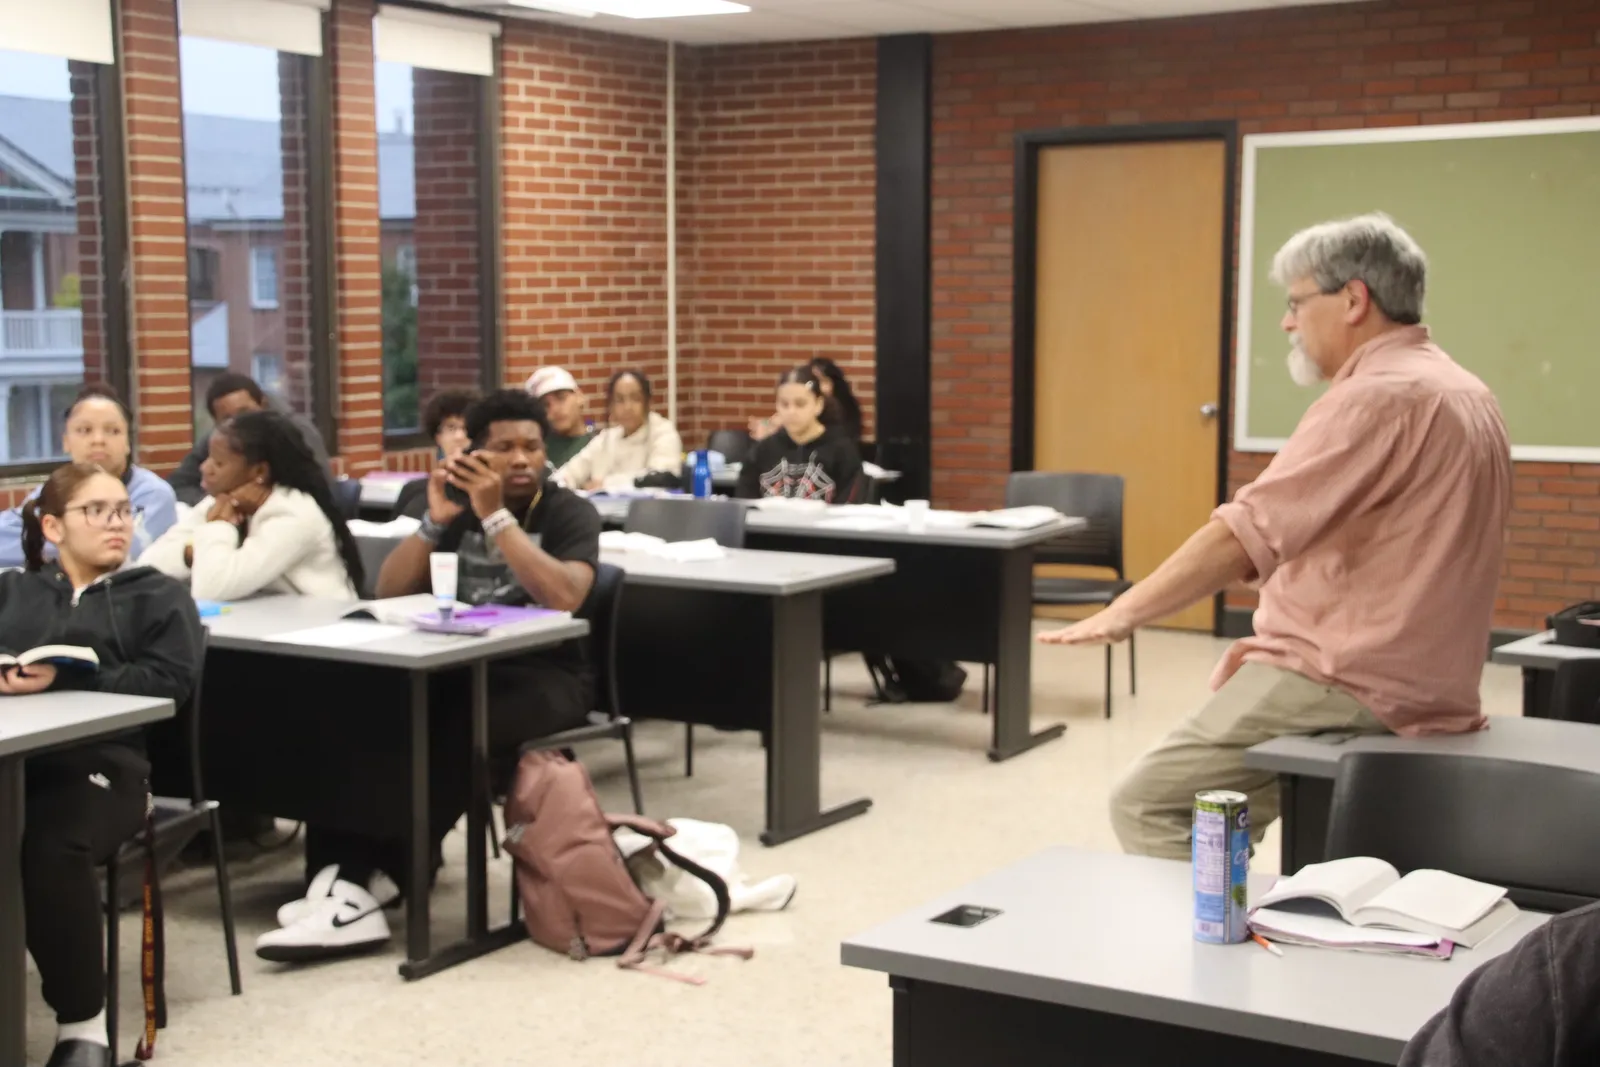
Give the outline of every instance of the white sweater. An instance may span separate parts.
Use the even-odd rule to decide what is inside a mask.
[[[637,476],[651,470],[680,472],[683,464],[683,449],[680,435],[664,417],[650,412],[645,424],[631,435],[624,436],[621,427],[610,427],[600,432],[575,456],[556,472],[560,483],[572,489],[584,489],[598,479],[606,489],[631,489]]]
[[[279,485],[250,519],[247,536],[241,541],[233,524],[224,521],[206,522],[213,498],[205,498],[139,556],[139,563],[155,567],[171,577],[189,580],[191,595],[198,600],[229,601],[263,593],[283,593],[345,599],[356,597],[336,544],[332,526],[311,495]],[[184,563],[184,549],[193,544],[193,567]]]

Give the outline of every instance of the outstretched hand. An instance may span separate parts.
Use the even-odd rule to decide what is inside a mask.
[[[1041,632],[1037,638],[1041,643],[1067,645],[1100,645],[1116,643],[1126,639],[1131,633],[1134,627],[1114,605],[1088,618],[1061,629]]]

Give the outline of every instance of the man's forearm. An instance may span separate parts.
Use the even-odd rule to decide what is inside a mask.
[[[555,558],[542,550],[519,528],[514,526],[499,534],[495,542],[519,584],[545,607],[560,611],[577,611],[587,595],[589,584],[580,581],[574,571],[574,566]]]
[[[404,539],[385,559],[375,585],[376,595],[380,599],[410,595],[425,588],[425,583],[431,582],[429,575],[429,556],[434,546],[419,536],[412,536]]]
[[[1224,522],[1214,519],[1193,535],[1149,576],[1116,601],[1116,610],[1134,627],[1142,626],[1180,611],[1194,603],[1252,575],[1255,569],[1243,546]]]

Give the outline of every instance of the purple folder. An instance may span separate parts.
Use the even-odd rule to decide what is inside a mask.
[[[561,613],[548,609],[532,607],[492,604],[485,604],[454,612],[451,621],[463,624],[465,630],[527,622]],[[437,624],[441,621],[437,611],[421,611],[412,616],[414,621]]]

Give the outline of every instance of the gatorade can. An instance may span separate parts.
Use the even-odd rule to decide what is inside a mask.
[[[1227,944],[1244,942],[1248,937],[1247,919],[1250,830],[1247,794],[1234,791],[1211,790],[1198,793],[1195,799],[1192,838],[1193,887],[1195,904],[1194,937],[1201,942]]]

